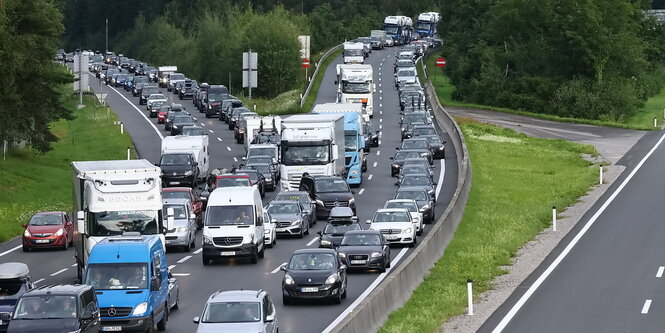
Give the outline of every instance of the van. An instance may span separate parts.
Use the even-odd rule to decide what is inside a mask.
[[[203,229],[203,248],[202,259],[204,265],[208,265],[212,259],[217,258],[233,257],[248,258],[254,263],[264,256],[265,247],[264,242],[264,219],[262,199],[258,189],[254,187],[222,187],[215,190],[209,195]]]
[[[123,235],[108,237],[93,247],[86,267],[84,281],[95,288],[100,309],[101,323],[101,331],[144,331],[165,330],[169,312],[168,302],[169,286],[168,270],[164,247],[159,236],[125,232]]]
[[[31,280],[31,276],[27,265],[19,262],[7,262],[0,264],[0,332],[6,332],[16,305],[18,299],[24,294],[35,287]]]

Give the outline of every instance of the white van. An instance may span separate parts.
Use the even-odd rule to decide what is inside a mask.
[[[259,258],[263,258],[265,249],[264,238],[264,217],[262,200],[258,189],[254,187],[222,187],[214,190],[209,196],[205,215],[203,231],[203,250],[202,257],[204,265],[208,265],[212,259],[223,257],[241,257],[250,259],[252,263],[256,263]]]
[[[193,155],[194,159],[198,164],[197,166],[199,173],[199,180],[205,180],[205,179],[209,172],[209,140],[208,136],[190,136],[179,135],[175,136],[167,136],[163,138],[161,146],[161,154],[163,155],[169,153],[188,153]]]

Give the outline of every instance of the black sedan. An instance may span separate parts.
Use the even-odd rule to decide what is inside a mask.
[[[436,182],[432,182],[431,177],[427,174],[409,174],[403,176],[395,185],[402,187],[421,187],[425,189],[433,200],[436,201],[435,190]]]
[[[171,124],[171,135],[177,135],[181,133],[184,126],[194,126],[196,125],[196,121],[192,116],[184,115],[179,115],[175,117],[174,117]]]
[[[250,181],[252,186],[256,187],[259,191],[262,198],[266,197],[265,196],[265,188],[266,184],[265,177],[258,170],[252,169],[236,169],[233,173],[240,174],[245,174],[249,175]]]
[[[310,196],[308,192],[304,191],[284,191],[277,194],[274,200],[296,200],[300,202],[307,216],[308,221],[310,226],[316,223],[316,203]]]
[[[378,147],[379,145],[379,135],[380,131],[375,130],[374,126],[369,122],[365,122],[364,124],[365,142],[365,151],[368,152],[370,151],[370,147]]]
[[[431,125],[422,125],[414,126],[411,132],[411,137],[416,137],[423,136],[428,135],[426,136],[433,135],[437,135],[437,134],[436,130],[433,125],[429,124]]]
[[[174,186],[188,185],[192,187],[196,186],[198,175],[198,163],[195,162],[191,154],[177,153],[162,154],[160,161],[157,165],[161,168],[163,174],[162,179],[163,187]]]
[[[412,122],[407,125],[404,128],[402,132],[402,140],[407,139],[413,137],[413,129],[417,126],[425,126],[428,124],[421,122]]]
[[[335,251],[331,249],[301,249],[295,251],[287,264],[282,265],[280,268],[285,274],[282,282],[283,304],[290,305],[294,299],[327,300],[331,300],[335,303],[340,304],[342,298],[346,298],[347,284],[347,280],[346,265],[342,263]]]
[[[385,272],[390,266],[390,248],[383,236],[378,230],[359,230],[347,232],[337,250],[339,258],[347,265],[349,269],[355,268],[364,269],[377,269],[381,272]]]
[[[320,236],[319,241],[319,247],[324,248],[335,248],[341,245],[342,240],[347,232],[357,230],[362,230],[362,228],[358,222],[352,223],[341,223],[332,221],[327,223],[323,230],[316,233]]]
[[[276,178],[275,178],[271,168],[271,165],[267,163],[254,163],[250,164],[246,164],[244,167],[248,169],[254,169],[258,171],[263,175],[265,182],[266,189],[272,192],[276,190]]]
[[[395,149],[402,150],[419,150],[421,153],[421,157],[427,159],[431,166],[433,163],[433,159],[432,148],[429,143],[428,140],[420,138],[412,138],[410,139],[406,139]]]
[[[429,142],[434,159],[445,159],[445,141],[441,140],[441,138],[437,135],[422,135],[417,137],[427,140]]]
[[[421,158],[421,150],[403,149],[405,150],[398,150],[393,157],[390,157],[391,163],[391,176],[394,177],[399,174],[401,168],[404,162],[408,158]]]
[[[426,190],[422,187],[410,187],[402,186],[404,187],[399,187],[393,199],[411,199],[416,201],[418,205],[420,213],[424,214],[423,215],[423,223],[432,223],[435,218],[435,203]]]

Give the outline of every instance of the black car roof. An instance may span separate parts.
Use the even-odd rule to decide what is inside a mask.
[[[364,229],[360,230],[351,230],[346,232],[345,235],[356,234],[374,234],[379,235],[380,233],[380,231],[371,229]]]
[[[49,285],[36,288],[29,291],[22,295],[22,297],[33,296],[54,294],[55,295],[78,295],[92,288],[92,286],[83,284],[78,284],[76,285]]]
[[[323,253],[336,255],[336,251],[332,249],[318,248],[312,248],[310,249],[306,248],[304,249],[299,249],[293,252],[295,253],[292,254],[312,253]]]

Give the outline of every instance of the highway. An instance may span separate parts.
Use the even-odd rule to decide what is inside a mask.
[[[665,163],[665,147],[662,143],[665,137],[662,132],[653,132],[645,135],[638,143],[619,163],[628,166],[623,174],[589,211],[536,270],[524,281],[501,307],[484,323],[478,332],[660,332],[665,326],[665,319],[662,315],[665,311],[665,260],[663,256],[663,238],[665,227],[663,223],[662,190],[665,186],[665,181],[662,176],[662,167]]]
[[[285,307],[281,303],[281,282],[283,274],[278,268],[296,249],[317,246],[316,232],[323,228],[324,222],[320,221],[304,239],[289,239],[279,238],[275,248],[267,249],[265,258],[253,265],[245,261],[218,261],[208,266],[202,266],[200,251],[200,231],[197,236],[197,248],[192,253],[168,252],[167,259],[172,273],[177,278],[181,296],[179,309],[172,312],[167,327],[167,332],[190,332],[197,329],[191,318],[200,315],[207,298],[215,291],[221,289],[263,289],[268,291],[274,299],[280,330],[284,332],[321,332],[329,329],[355,306],[359,297],[379,284],[392,269],[382,274],[373,272],[349,274],[347,299],[343,300],[341,305],[325,304],[301,304]],[[360,221],[368,219],[394,194],[396,178],[390,177],[390,159],[400,142],[399,115],[399,104],[393,76],[393,61],[397,47],[375,50],[365,62],[373,65],[377,90],[374,101],[375,115],[372,121],[377,129],[381,129],[380,147],[372,148],[368,158],[368,170],[363,177],[363,184],[354,190]],[[107,93],[110,106],[118,115],[131,136],[140,157],[156,163],[159,159],[161,138],[168,135],[161,125],[157,125],[156,118],[148,118],[145,107],[137,105],[139,100],[123,90],[100,85],[96,79],[91,78],[91,84],[96,93]],[[20,249],[20,238],[0,245],[0,258],[1,262],[16,261],[27,263],[37,285],[68,283],[73,283],[76,276],[72,247],[65,252],[55,251],[35,251],[24,254]],[[190,100],[179,101],[177,97],[172,97],[174,102],[181,103],[190,110],[210,137],[211,150],[211,168],[229,168],[244,155],[243,145],[234,143],[233,132],[228,130],[227,125],[216,118],[206,118],[196,110]],[[453,193],[457,175],[454,150],[450,144],[447,149],[446,160],[435,160],[437,185],[436,218],[441,216]],[[335,65],[341,62],[340,56],[326,70],[316,103],[335,102]],[[413,251],[407,248],[394,248],[392,252],[393,269],[402,259]],[[275,194],[269,191],[264,200],[265,205]],[[451,141],[447,135],[443,133],[442,140]],[[167,96],[174,96],[163,88],[163,93]],[[426,225],[425,234],[431,229]]]

